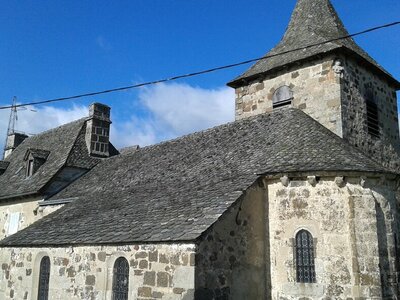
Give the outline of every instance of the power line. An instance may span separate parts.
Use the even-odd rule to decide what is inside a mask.
[[[332,42],[345,39],[354,37],[385,28],[392,27],[400,24],[400,20],[395,22],[386,24],[380,26],[374,27],[352,34],[309,45],[274,54],[269,55],[240,62],[232,64],[217,67],[196,72],[171,77],[157,80],[153,81],[145,82],[138,84],[121,87],[100,91],[87,93],[71,96],[51,99],[31,102],[21,104],[5,106],[0,106],[0,110],[20,107],[32,105],[44,104],[48,103],[64,101],[86,97],[93,96],[137,88],[176,80],[200,75],[210,73],[217,71],[231,68],[279,56],[298,51],[305,50],[310,48],[320,46]]]

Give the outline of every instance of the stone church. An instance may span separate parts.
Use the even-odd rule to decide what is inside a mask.
[[[298,0],[285,35],[276,47],[241,76],[227,84],[236,90],[236,120],[231,123],[144,148],[132,147],[119,151],[109,142],[110,108],[100,103],[92,104],[88,117],[31,137],[16,134],[8,137],[6,157],[0,164],[0,299],[54,299],[175,300],[358,299],[400,299],[400,228],[399,189],[400,151],[396,91],[400,89],[400,83],[358,46],[351,38],[338,39],[348,34],[329,0]],[[319,44],[305,50],[291,51],[312,44]]]

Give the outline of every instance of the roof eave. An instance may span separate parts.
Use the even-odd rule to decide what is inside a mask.
[[[10,200],[22,199],[30,197],[38,196],[40,195],[39,191],[36,191],[32,192],[16,194],[2,196],[0,197],[0,201],[7,200],[7,201]]]
[[[312,60],[318,57],[322,57],[339,51],[343,51],[348,53],[353,56],[362,61],[377,72],[383,75],[389,83],[394,87],[396,91],[400,90],[400,82],[394,78],[391,74],[382,68],[375,65],[362,56],[356,52],[346,47],[341,47],[328,51],[319,53],[302,59],[278,66],[262,72],[247,76],[242,75],[231,81],[227,83],[227,86],[234,88],[238,88],[242,87],[246,85],[250,82],[264,77],[273,73],[293,66],[297,64]]]

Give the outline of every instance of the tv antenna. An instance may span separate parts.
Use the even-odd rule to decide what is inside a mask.
[[[10,114],[8,126],[7,131],[6,138],[4,146],[3,158],[4,160],[4,155],[6,150],[7,144],[8,136],[12,135],[17,132],[20,133],[24,134],[25,133],[16,130],[16,128],[18,120],[18,111],[23,110],[28,110],[34,112],[36,112],[36,110],[25,107],[17,107],[17,98],[15,95],[13,98]]]

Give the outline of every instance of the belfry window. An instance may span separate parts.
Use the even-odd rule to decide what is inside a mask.
[[[366,100],[366,105],[367,119],[366,117],[368,134],[373,137],[380,138],[379,117],[378,107],[377,105],[372,91],[368,91],[367,93]]]
[[[274,109],[277,108],[290,105],[292,103],[293,97],[293,93],[289,87],[285,85],[284,85],[275,90],[275,91],[273,95],[273,107]]]
[[[38,300],[46,300],[48,299],[49,287],[50,267],[50,260],[48,256],[46,256],[42,258],[40,265],[39,281],[38,294]]]
[[[128,262],[125,258],[121,257],[119,257],[115,262],[113,272],[113,276],[112,299],[115,300],[127,300],[128,298],[129,275],[129,266]]]
[[[295,248],[296,270],[296,281],[300,283],[312,283],[316,282],[315,270],[314,257],[314,242],[311,233],[305,230],[302,230],[297,233],[295,240]]]

